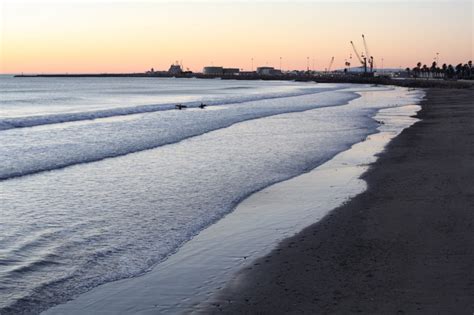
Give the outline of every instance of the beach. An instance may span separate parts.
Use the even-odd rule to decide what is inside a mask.
[[[187,81],[162,79],[159,94],[166,95],[165,102],[180,100],[183,93],[194,90],[195,95],[188,97],[188,110],[178,112],[169,103],[148,104],[157,92],[152,82],[139,79],[112,79],[100,82],[105,89],[98,96],[88,81],[72,81],[83,96],[79,99],[67,89],[55,91],[52,99],[44,94],[56,80],[41,82],[16,81],[6,78],[5,84],[11,87],[10,117],[2,119],[3,135],[12,144],[3,148],[6,159],[2,184],[2,201],[4,210],[6,256],[11,258],[5,268],[6,290],[0,309],[1,314],[100,314],[225,312],[234,313],[315,313],[357,311],[372,312],[363,308],[333,309],[343,298],[353,297],[366,307],[360,296],[368,297],[384,285],[399,288],[396,276],[407,261],[419,263],[420,259],[407,256],[402,245],[409,244],[413,252],[439,264],[441,260],[430,251],[441,242],[426,233],[417,238],[418,227],[411,229],[403,222],[412,218],[420,224],[431,207],[430,200],[453,207],[466,204],[465,196],[473,196],[458,189],[470,186],[451,182],[469,174],[471,164],[461,155],[472,154],[471,109],[459,102],[469,100],[473,90],[423,90],[385,86],[226,81]],[[440,231],[451,230],[443,222],[469,224],[469,220],[438,211],[439,216],[427,219]],[[36,89],[22,98],[41,100],[34,108],[17,103],[16,84],[33,85]],[[460,246],[469,245],[469,234],[466,242],[443,245],[449,255],[467,255]],[[115,104],[117,84],[132,84],[121,104]],[[386,276],[386,271],[376,263],[381,258],[391,274],[388,282],[369,282]],[[420,183],[432,183],[440,177],[440,185],[422,187],[418,195],[410,195]],[[425,207],[419,217],[409,212],[414,201]],[[136,88],[143,85],[152,91],[136,98]],[[444,97],[459,98],[454,107],[446,107]],[[210,105],[205,111],[196,107],[203,96]],[[90,111],[87,104],[100,99],[102,106]],[[454,274],[466,278],[471,272],[454,268]],[[418,117],[414,117],[426,92],[428,96]],[[448,149],[455,155],[439,160]],[[50,107],[49,102],[60,101],[62,107]],[[40,157],[33,153],[39,150],[49,153]],[[381,208],[391,210],[379,218]],[[216,97],[208,96],[210,84]],[[182,90],[169,94],[178,84]],[[435,194],[429,189],[439,189],[443,194]],[[433,240],[427,246],[421,237]],[[396,230],[399,224],[410,230]],[[378,163],[377,157],[389,146]],[[453,205],[450,198],[460,195]],[[456,294],[468,301],[470,296]],[[420,117],[423,121],[410,128]],[[23,224],[13,224],[20,217]],[[71,111],[79,106],[83,112]],[[401,204],[405,212],[396,211]],[[29,256],[19,255],[25,249]],[[396,268],[391,264],[401,259]]]
[[[6,145],[1,148],[4,163],[0,166],[3,264],[0,269],[0,282],[4,283],[0,297],[0,314],[37,314],[58,305],[54,312],[71,314],[69,306],[82,314],[91,305],[89,298],[95,300],[94,312],[128,313],[145,309],[177,312],[199,303],[224,286],[233,274],[252,261],[267,254],[281,241],[317,221],[342,203],[365,189],[365,184],[359,177],[391,138],[415,121],[410,116],[415,114],[424,91],[382,86],[254,81],[118,78],[85,79],[29,78],[20,79],[8,76],[0,78],[6,97],[0,101],[4,105],[5,113],[0,122],[1,133]],[[176,110],[173,104],[180,102],[188,106],[186,110]],[[114,294],[116,289],[134,294]],[[209,104],[204,110],[198,107],[201,102]],[[110,303],[109,296],[119,303]]]
[[[243,270],[206,304],[200,305],[198,311],[202,313],[246,314],[342,314],[353,313],[376,314],[471,314],[474,309],[474,109],[472,103],[474,93],[473,88],[460,90],[442,89],[429,89],[418,116],[421,120],[395,138],[363,177],[368,186],[367,190],[332,212],[320,221],[282,242],[268,255],[255,261]]]

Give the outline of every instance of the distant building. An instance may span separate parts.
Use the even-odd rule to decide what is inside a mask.
[[[203,68],[203,74],[206,75],[213,76],[232,75],[238,75],[241,69],[237,68],[226,68],[219,66],[207,66]]]
[[[280,75],[282,74],[281,70],[278,70],[273,67],[269,67],[265,66],[266,67],[258,67],[257,70],[257,74],[262,75]]]
[[[226,75],[238,75],[240,71],[240,69],[238,68],[223,68],[223,74]]]
[[[260,75],[267,75],[271,72],[270,71],[274,70],[274,67],[257,67],[257,68],[256,72]]]
[[[203,68],[203,74],[205,75],[216,76],[220,76],[224,74],[224,68],[219,66],[207,66]]]
[[[298,70],[292,70],[290,71],[289,71],[285,74],[292,76],[302,76],[306,75],[307,72],[306,71]]]
[[[239,74],[239,76],[255,76],[258,74],[254,71],[240,71]]]
[[[152,68],[148,71],[146,71],[146,74],[154,74],[155,73],[154,68]]]
[[[178,75],[183,73],[181,66],[178,64],[174,64],[172,65],[171,65],[168,71],[169,74],[174,75]]]

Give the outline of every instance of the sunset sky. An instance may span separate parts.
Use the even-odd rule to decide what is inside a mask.
[[[352,51],[349,41],[353,40],[361,52],[363,48],[361,33],[367,36],[370,51],[380,68],[383,58],[385,67],[413,66],[417,61],[430,64],[439,51],[439,63],[460,63],[473,58],[474,9],[472,0],[430,1],[425,0],[403,1],[243,1],[140,1],[84,0],[80,1],[0,0],[0,73],[117,72],[143,72],[152,67],[158,70],[167,69],[174,60],[182,61],[185,67],[198,72],[206,65],[233,66],[250,70],[252,57],[255,66],[266,65],[278,67],[281,56],[283,69],[305,69],[308,56],[311,69],[315,59],[315,69],[324,69],[329,63],[331,56],[335,57],[334,68],[342,67]],[[353,56],[352,65],[358,65]]]

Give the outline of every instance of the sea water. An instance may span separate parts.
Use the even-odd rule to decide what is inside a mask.
[[[202,230],[232,211],[238,203],[254,192],[312,169],[374,132],[379,124],[371,117],[380,109],[416,103],[421,93],[400,88],[341,84],[323,84],[291,82],[137,78],[24,78],[0,77],[1,106],[0,127],[0,180],[0,313],[36,313],[63,302],[104,283],[141,274],[149,270]],[[188,105],[186,110],[174,110],[177,103]],[[202,103],[209,104],[204,110],[196,107]]]

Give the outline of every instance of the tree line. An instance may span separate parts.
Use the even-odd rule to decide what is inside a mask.
[[[418,62],[416,66],[411,69],[407,67],[406,70],[410,75],[414,77],[433,78],[456,79],[474,79],[474,75],[472,65],[472,60],[469,60],[466,64],[460,63],[455,66],[451,64],[447,65],[445,62],[440,68],[435,60],[429,67],[425,64]]]

